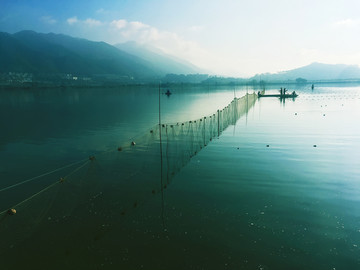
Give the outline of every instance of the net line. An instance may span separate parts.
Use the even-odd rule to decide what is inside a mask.
[[[213,114],[194,120],[171,124],[158,124],[152,127],[147,133],[133,137],[127,142],[116,148],[106,151],[97,154],[96,158],[98,169],[111,177],[117,175],[124,179],[129,179],[153,176],[158,177],[157,173],[154,173],[154,168],[158,168],[156,162],[149,162],[149,158],[153,157],[155,161],[158,156],[159,132],[161,131],[163,135],[163,145],[161,154],[164,158],[163,170],[162,172],[166,179],[161,187],[155,187],[150,190],[154,194],[160,192],[170,184],[171,180],[186,164],[215,138],[220,136],[223,131],[230,125],[235,125],[237,120],[246,113],[254,104],[258,96],[254,93],[248,94],[240,98],[234,98],[229,105]],[[0,214],[1,215],[6,214],[8,210],[17,207],[22,204],[41,194],[58,183],[62,183],[66,179],[79,170],[86,168],[90,170],[89,166],[97,167],[87,159],[84,159],[56,169],[9,186],[1,189],[0,192],[4,192],[27,183],[43,178],[48,177],[53,180],[45,187],[10,207],[6,208]],[[65,170],[81,163],[82,164],[66,176],[55,176],[56,173],[60,173],[65,174]],[[90,161],[94,161],[96,157],[89,157]],[[118,166],[120,162],[124,166]]]
[[[95,246],[98,241],[118,234],[119,229],[135,222],[131,217],[136,213],[147,216],[149,207],[155,207],[162,219],[162,224],[166,227],[167,215],[165,190],[170,188],[175,176],[197,155],[225,130],[231,125],[235,125],[238,119],[247,113],[257,100],[256,94],[248,94],[242,97],[234,99],[228,106],[212,114],[193,120],[175,123],[159,124],[111,149],[102,152],[81,161],[64,166],[51,173],[45,173],[36,179],[1,192],[1,200],[7,204],[1,203],[0,222],[0,233],[2,237],[0,244],[0,257],[11,258],[15,256],[26,256],[29,249],[35,249],[37,255],[46,252],[46,245],[42,245],[39,237],[45,241],[49,239],[60,246],[67,246],[70,237],[72,242],[81,243],[81,248]],[[14,260],[8,260],[3,263],[5,268],[15,269]],[[33,242],[40,243],[34,248]],[[161,167],[160,160],[161,154],[163,162]],[[162,137],[162,143],[159,138],[161,131]]]

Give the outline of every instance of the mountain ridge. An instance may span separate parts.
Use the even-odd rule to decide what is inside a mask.
[[[276,73],[264,73],[256,75],[250,78],[254,80],[274,81],[278,81],[291,80],[295,81],[296,79],[300,78],[308,80],[339,80],[360,79],[360,67],[357,65],[335,64],[327,64],[314,62],[310,64],[305,66],[290,70]]]
[[[88,81],[95,80],[97,75],[101,77],[100,81],[106,81],[132,83],[138,83],[155,82],[161,80],[173,83],[234,83],[243,83],[247,81],[265,81],[269,82],[298,81],[309,81],[322,80],[326,81],[360,79],[360,68],[356,65],[312,63],[306,66],[276,73],[266,73],[258,74],[250,78],[237,78],[210,76],[206,74],[200,74],[201,70],[189,62],[164,53],[158,49],[133,42],[111,45],[102,41],[92,41],[82,38],[72,37],[64,34],[46,33],[38,33],[29,29],[12,34],[0,31],[0,75],[11,72],[16,73],[31,73],[35,75],[42,74],[42,81],[47,78],[47,74],[62,80],[66,76],[75,80],[77,76],[82,76]],[[9,76],[4,75],[1,81],[5,83],[12,80]]]
[[[86,76],[90,75],[99,74],[105,75],[110,74],[119,78],[130,78],[134,80],[157,80],[169,73],[192,73],[198,69],[194,66],[188,65],[175,61],[168,56],[164,55],[160,55],[143,49],[135,50],[135,53],[129,53],[114,46],[104,42],[91,41],[86,39],[73,37],[62,34],[49,33],[45,34],[29,30],[25,30],[12,34],[0,32],[0,57],[2,60],[0,63],[0,73],[13,72],[28,72],[38,74],[54,74],[59,73],[65,74],[69,73]],[[146,55],[149,57],[141,57],[141,55]]]
[[[182,74],[199,73],[200,69],[192,64],[186,61],[164,53],[157,49],[152,47],[143,45],[138,43],[134,41],[127,41],[129,42],[115,44],[114,47],[115,47],[130,54],[135,55],[151,63],[156,66],[165,74],[173,73],[178,74]]]

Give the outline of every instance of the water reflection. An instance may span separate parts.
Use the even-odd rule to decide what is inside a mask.
[[[156,125],[146,133],[119,147],[113,151],[103,152],[86,160],[43,175],[38,179],[32,178],[23,182],[24,186],[38,189],[38,191],[10,208],[17,212],[16,215],[9,215],[7,210],[1,212],[0,230],[4,235],[1,244],[2,256],[12,256],[13,252],[22,253],[18,245],[34,241],[37,231],[41,230],[44,235],[64,228],[64,221],[66,233],[76,238],[74,228],[79,224],[87,223],[87,231],[94,235],[93,241],[97,242],[103,239],[105,235],[112,232],[112,228],[119,226],[136,210],[147,205],[150,198],[161,192],[163,226],[165,226],[163,213],[164,209],[164,189],[167,189],[175,175],[214,138],[219,136],[228,126],[232,125],[252,107],[257,99],[256,94],[251,94],[239,99],[234,99],[229,105],[213,114],[199,119],[180,123]],[[14,185],[10,188],[4,188],[0,190],[3,196],[1,205],[6,205],[4,199],[10,200],[9,191],[21,185]],[[52,237],[60,246],[64,243],[60,232],[59,237]],[[40,251],[44,252],[42,244],[37,238]],[[7,246],[17,247],[10,251],[5,251]],[[159,140],[159,133],[163,133],[163,142]],[[91,243],[79,243],[78,248]],[[99,231],[98,223],[104,223]],[[159,162],[158,145],[161,149]],[[12,230],[12,234],[7,234],[8,230]],[[30,228],[24,224],[31,224]],[[65,203],[62,198],[67,198]]]
[[[290,268],[296,266],[306,269],[358,268],[359,188],[359,127],[354,121],[359,115],[359,88],[316,87],[313,95],[310,88],[299,91],[300,97],[284,106],[276,99],[261,99],[252,106],[252,113],[234,122],[235,117],[222,117],[218,114],[211,118],[196,117],[187,118],[189,112],[181,113],[185,109],[196,115],[221,96],[233,99],[233,89],[224,93],[191,92],[174,94],[163,102],[164,116],[177,120],[160,127],[163,135],[163,181],[160,185],[159,150],[156,101],[153,105],[154,126],[140,120],[137,127],[147,127],[139,136],[130,136],[131,140],[116,140],[111,152],[95,151],[95,158],[76,165],[65,173],[68,177],[18,209],[18,213],[1,221],[0,230],[13,232],[4,236],[1,243],[1,257],[6,257],[4,268],[25,268],[24,264],[34,265],[41,259],[43,266],[52,269],[56,266],[81,268],[85,266],[111,269],[115,266],[127,269],[180,269],[189,268],[222,269],[225,264],[231,269]],[[218,140],[219,125],[210,122],[220,118],[228,123]],[[225,129],[236,122],[236,129]],[[228,115],[236,115],[236,110],[229,110]],[[216,138],[209,144],[210,133]],[[163,220],[160,207],[164,203]],[[186,119],[198,119],[190,124]],[[83,145],[91,145],[89,138]],[[110,127],[107,132],[118,131]],[[48,153],[47,159],[57,151]],[[159,193],[166,190],[162,199]],[[17,257],[27,258],[20,262]],[[16,148],[10,143],[6,147]],[[78,155],[84,157],[85,151]]]

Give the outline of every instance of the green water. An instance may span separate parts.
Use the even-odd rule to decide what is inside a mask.
[[[157,143],[137,157],[127,152],[101,154],[122,145],[126,141],[146,132],[158,122],[158,97],[156,88],[1,91],[0,189],[29,178],[93,155],[97,158],[74,173],[69,181],[48,190],[19,206],[16,215],[0,217],[0,231],[4,236],[0,246],[1,269],[260,269],[360,269],[360,165],[360,126],[357,122],[360,116],[360,87],[356,85],[319,85],[312,92],[309,86],[297,86],[298,99],[282,101],[276,98],[260,98],[235,124],[231,125],[180,166],[164,189],[160,188],[160,157]],[[234,96],[234,87],[224,88],[185,89],[180,87],[169,97],[161,96],[162,123],[173,123],[195,119],[211,114],[229,104]],[[56,178],[72,172],[72,169],[0,193],[0,212],[25,199],[50,184]],[[235,95],[241,96],[253,89],[236,87]],[[182,151],[177,149],[178,159],[184,159]]]

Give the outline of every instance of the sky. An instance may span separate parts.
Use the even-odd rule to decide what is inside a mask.
[[[32,30],[43,33],[59,33],[96,41],[104,41],[110,44],[134,41],[158,48],[167,53],[188,61],[212,74],[227,76],[239,76],[244,77],[266,72],[275,73],[300,67],[315,62],[331,64],[347,64],[360,65],[360,0],[217,0],[100,0],[0,0],[0,31],[13,33],[23,30]]]

